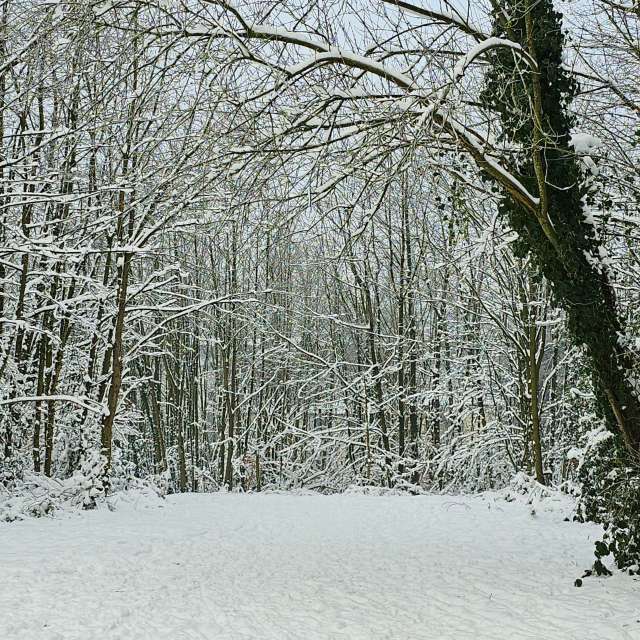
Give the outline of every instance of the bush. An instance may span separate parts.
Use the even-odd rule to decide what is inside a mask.
[[[84,455],[79,469],[70,478],[58,479],[50,478],[40,473],[23,471],[19,473],[7,467],[0,470],[0,522],[10,522],[31,517],[40,517],[50,515],[57,511],[92,509],[104,503],[111,509],[117,503],[141,497],[157,499],[165,494],[167,490],[150,480],[143,480],[132,476],[118,477],[115,481],[111,478],[111,490],[115,492],[107,500],[105,482],[105,460],[96,449]]]
[[[582,484],[582,490],[578,503],[577,518],[583,521],[593,521],[602,525],[605,531],[602,539],[596,543],[595,554],[596,559],[592,571],[598,575],[606,575],[610,573],[602,562],[602,558],[612,555],[618,568],[633,574],[640,573],[640,464],[636,461],[631,460],[620,438],[612,433],[596,430],[590,434],[586,446],[583,451],[579,469],[579,479]]]

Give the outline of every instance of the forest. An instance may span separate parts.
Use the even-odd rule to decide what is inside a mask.
[[[50,514],[67,502],[91,510],[118,492],[151,487],[159,493],[377,493],[390,496],[469,495],[523,486],[576,501],[571,519],[600,525],[586,574],[608,575],[617,568],[640,574],[640,5],[634,0],[176,0],[0,0],[0,522]]]

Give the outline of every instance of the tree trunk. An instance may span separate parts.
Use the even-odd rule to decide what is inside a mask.
[[[595,227],[584,216],[584,200],[588,195],[584,174],[570,141],[573,118],[565,105],[576,93],[576,82],[563,66],[564,39],[560,14],[556,13],[551,0],[517,2],[512,0],[494,12],[494,33],[514,40],[523,46],[537,65],[536,73],[515,68],[511,53],[495,53],[481,99],[499,113],[502,119],[504,135],[511,142],[522,145],[523,151],[517,163],[520,181],[530,190],[538,195],[538,203],[534,212],[510,195],[504,196],[499,209],[519,236],[518,249],[531,254],[539,272],[551,283],[556,299],[566,312],[570,332],[577,344],[585,346],[590,361],[597,398],[610,429],[619,433],[628,451],[636,458],[640,452],[640,402],[629,380],[637,360],[624,342],[625,329],[605,263],[601,260],[602,244]],[[515,82],[514,90],[506,94],[502,89],[508,81]],[[510,15],[510,22],[505,24],[504,15]]]

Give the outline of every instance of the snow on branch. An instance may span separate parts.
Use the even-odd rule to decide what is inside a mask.
[[[335,47],[330,47],[326,52],[318,54],[313,57],[294,66],[288,67],[287,71],[293,76],[298,75],[307,70],[326,62],[332,63],[334,62],[357,68],[362,70],[371,72],[390,81],[403,88],[408,89],[415,87],[414,81],[407,75],[393,70],[381,63],[372,59]]]
[[[98,404],[86,398],[68,395],[35,395],[33,396],[16,397],[4,400],[0,400],[0,406],[5,406],[15,404],[38,402],[62,402],[76,405],[92,413],[102,414],[102,407]]]
[[[419,88],[413,80],[406,75],[390,68],[375,59],[335,47],[324,41],[312,38],[306,34],[263,24],[254,24],[247,21],[237,9],[223,0],[207,0],[207,4],[214,4],[224,9],[239,22],[241,30],[215,34],[217,38],[222,35],[230,38],[267,40],[299,46],[317,52],[312,58],[287,68],[286,72],[293,77],[327,62],[342,64],[386,79],[407,91],[414,91]],[[438,102],[425,104],[423,115],[429,115],[435,123],[449,133],[474,159],[479,166],[510,192],[512,196],[530,211],[535,212],[540,204],[538,198],[532,195],[516,177],[499,163],[479,142],[482,138],[479,134],[453,121],[438,108]],[[465,33],[479,40],[478,45],[472,48],[457,64],[454,74],[459,77],[473,60],[492,48],[503,46],[513,49],[535,69],[537,64],[518,43],[505,39],[488,37],[460,17],[457,13],[427,10],[399,0],[382,0],[388,3],[449,25],[455,26]],[[420,97],[420,102],[425,103],[428,99]]]
[[[208,34],[214,37],[228,37],[234,39],[244,39],[265,40],[298,46],[316,52],[316,56],[291,67],[285,70],[293,77],[324,63],[338,63],[372,73],[393,83],[404,89],[414,88],[414,81],[407,75],[393,69],[379,61],[355,53],[346,49],[337,47],[298,31],[292,31],[271,25],[250,22],[245,19],[239,10],[223,0],[206,0],[207,4],[217,5],[235,18],[240,25],[241,29],[236,31],[224,29],[215,33]]]
[[[537,70],[537,63],[523,48],[520,44],[506,39],[495,37],[491,37],[480,42],[467,52],[463,57],[459,59],[454,69],[454,79],[458,79],[462,77],[470,65],[477,58],[481,56],[491,49],[502,47],[510,48],[523,58],[532,69]]]

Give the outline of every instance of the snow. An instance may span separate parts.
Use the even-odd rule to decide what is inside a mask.
[[[315,55],[295,65],[288,66],[287,70],[290,75],[294,76],[325,62],[340,62],[378,75],[406,89],[415,88],[414,81],[407,75],[394,70],[382,63],[373,59],[342,48],[330,45],[323,41],[311,38],[307,35],[298,31],[292,31],[265,24],[251,24],[248,30],[248,35],[252,37],[272,39],[300,46],[307,49],[315,50]]]
[[[541,640],[606,640],[640,638],[640,582],[626,575],[585,579],[582,589],[572,584],[593,559],[592,546],[600,531],[596,526],[562,521],[567,504],[558,499],[539,500],[534,509],[517,498],[511,503],[496,494],[483,497],[253,494],[193,494],[168,497],[159,509],[156,502],[122,503],[115,512],[96,510],[73,517],[33,519],[0,526],[0,638],[15,640],[289,640],[408,640]]]
[[[459,59],[455,66],[453,76],[457,79],[463,76],[468,66],[478,57],[482,55],[491,49],[498,47],[507,47],[516,51],[529,62],[530,66],[535,66],[535,62],[527,56],[520,44],[506,39],[495,37],[491,37],[478,43]]]
[[[287,71],[293,76],[297,75],[317,65],[327,62],[340,62],[364,70],[371,72],[389,80],[404,88],[410,89],[415,87],[415,83],[408,75],[394,70],[380,62],[369,57],[360,55],[337,47],[328,47],[326,51],[318,53],[296,65],[288,66]]]
[[[532,195],[520,181],[500,164],[497,158],[493,157],[487,153],[480,138],[476,133],[451,119],[448,119],[449,124],[456,133],[478,152],[484,162],[499,174],[531,202],[532,205],[536,206],[540,203],[540,199]]]
[[[579,132],[571,134],[570,144],[574,149],[577,154],[589,154],[594,150],[602,146],[602,141],[597,137],[587,133]]]
[[[613,434],[609,431],[603,428],[596,428],[587,433],[585,439],[586,441],[585,448],[593,448],[598,447],[601,443],[605,442],[613,437]]]

